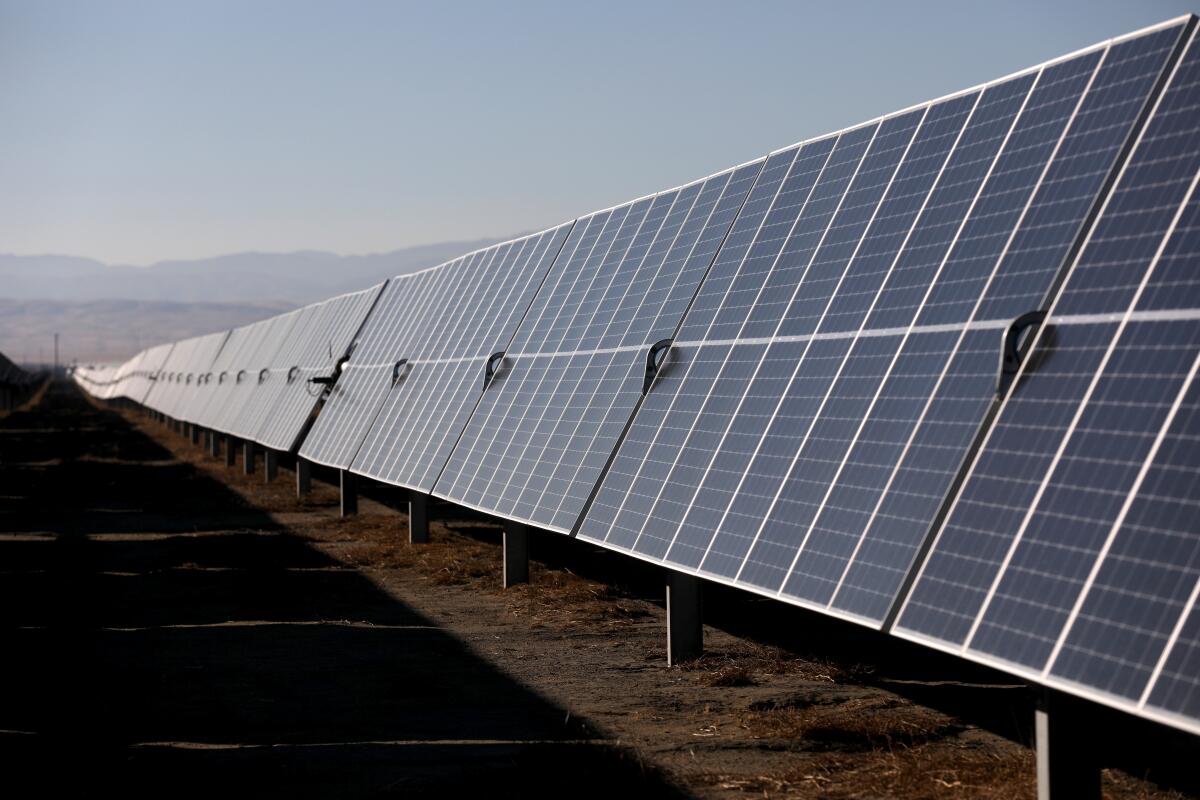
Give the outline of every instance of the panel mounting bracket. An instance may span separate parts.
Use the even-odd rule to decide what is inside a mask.
[[[1034,310],[1021,315],[1014,319],[1003,332],[1001,355],[996,391],[1002,397],[1020,369],[1023,355],[1021,344],[1022,335],[1027,331],[1042,324],[1048,313],[1043,310]]]
[[[326,386],[332,386],[340,375],[343,369],[345,364],[349,359],[349,354],[338,361],[332,374],[325,376],[316,376],[309,379],[309,384],[316,384]]]
[[[503,361],[505,357],[505,351],[498,351],[491,354],[488,358],[485,367],[485,374],[483,382],[483,389],[486,390],[493,379],[499,373],[499,367],[503,365]]]
[[[391,381],[391,385],[394,386],[398,383],[400,379],[407,376],[408,370],[408,359],[399,359],[393,366]]]
[[[652,344],[647,352],[645,368],[645,374],[642,389],[642,396],[646,395],[657,377],[660,369],[673,343],[673,338],[664,338]]]

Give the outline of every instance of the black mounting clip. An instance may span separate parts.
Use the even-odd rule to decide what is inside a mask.
[[[505,351],[497,351],[490,355],[485,366],[485,375],[483,381],[483,389],[486,390],[499,370],[498,365],[502,365],[503,360],[505,356]]]
[[[332,374],[325,376],[317,376],[310,378],[308,382],[312,384],[316,384],[326,386],[332,386],[340,375],[343,369],[345,364],[349,359],[349,354],[339,360],[336,364]]]
[[[222,371],[218,377],[218,383],[223,384],[228,376],[228,371]]]
[[[669,350],[673,343],[673,339],[667,338],[652,344],[647,353],[644,379],[642,389],[642,396],[647,394],[657,376]]]
[[[288,372],[286,381],[289,385],[293,383],[300,370],[300,366],[293,366]]]
[[[259,372],[257,381],[260,385],[266,381],[269,376],[270,370],[269,368],[262,368]]]
[[[242,369],[243,370],[239,370],[235,378],[235,383],[241,383],[246,374],[246,370]]]
[[[1020,369],[1022,361],[1021,337],[1026,331],[1042,324],[1048,313],[1043,310],[1034,310],[1021,315],[1012,321],[1003,333],[1001,357],[996,392],[1002,397]]]
[[[189,385],[191,384],[194,376],[194,373],[188,373],[186,377],[186,384]]]
[[[406,376],[408,371],[406,368],[408,363],[408,359],[399,359],[393,366],[391,381],[391,385],[395,386],[402,377]]]

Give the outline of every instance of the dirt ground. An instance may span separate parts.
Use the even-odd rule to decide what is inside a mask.
[[[387,487],[367,488],[357,517],[339,519],[336,489],[317,471],[312,494],[298,502],[289,461],[273,484],[228,466],[139,412],[100,407],[60,382],[27,408],[0,418],[0,772],[8,788],[45,795],[57,790],[119,788],[127,794],[208,795],[215,791],[295,796],[413,796],[465,792],[504,797],[610,797],[624,793],[713,798],[1034,798],[1036,790],[1028,741],[1033,694],[1005,676],[744,593],[706,586],[706,655],[681,667],[667,667],[660,571],[554,534],[535,537],[531,584],[502,590],[497,523],[442,503],[433,508],[430,544],[409,546],[401,493]],[[1099,714],[1095,726],[1107,743],[1106,798],[1194,797],[1196,740],[1113,714]]]

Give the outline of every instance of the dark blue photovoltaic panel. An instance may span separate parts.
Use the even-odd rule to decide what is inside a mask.
[[[721,255],[684,323],[669,368],[647,397],[580,527],[579,536],[668,565],[877,625],[885,619],[994,400],[1000,335],[1014,316],[1039,306],[1076,243],[1179,40],[1182,24],[1085,53],[989,87],[798,148],[773,206],[755,217],[761,228],[734,261]]]
[[[382,394],[390,383],[394,363],[400,356],[395,355],[393,348],[397,342],[404,343],[414,338],[417,315],[406,312],[417,303],[439,301],[428,296],[428,272],[391,278],[364,324],[350,358],[328,395],[320,412],[300,448],[299,455],[310,461],[338,468],[348,467],[377,412]]]
[[[361,342],[300,454],[389,483],[428,491],[478,397],[488,354],[504,349],[572,226],[567,224],[529,236],[488,247],[414,275],[397,278],[406,288],[392,297],[385,297],[360,338]]]
[[[1200,718],[1200,690],[1197,686],[1197,677],[1200,673],[1200,606],[1195,605],[1195,593],[1193,592],[1191,609],[1163,667],[1151,687],[1151,691],[1143,706],[1162,710],[1185,724],[1195,733],[1200,727],[1195,721]]]
[[[1196,374],[1200,359],[1200,280],[1193,266],[1200,255],[1200,205],[1195,191],[1200,172],[1200,50],[1192,41],[1166,87],[1032,347],[1023,370],[985,438],[899,617],[897,633],[944,646],[1119,705],[1168,719],[1196,716],[1200,678],[1181,669],[1190,654],[1187,617],[1194,607],[1200,571],[1200,517],[1196,513],[1198,423]]]
[[[654,341],[672,335],[764,165],[760,160],[690,185],[579,220],[511,345],[504,370],[485,393],[435,488],[436,495],[505,516],[564,532],[573,529],[640,398],[646,350]]]
[[[1078,400],[1084,396],[1117,328],[1116,321],[1086,325],[1054,325],[1046,332],[1054,337],[1039,347],[1038,371],[1023,379],[999,416],[963,490],[908,601],[901,626],[949,642],[964,642],[1012,540],[1074,415]],[[1125,255],[1124,273],[1142,275],[1151,262],[1188,189],[1192,171],[1186,157],[1176,163],[1175,178],[1165,184],[1154,145],[1162,122],[1152,117],[1085,249],[1053,311],[1058,316],[1126,310],[1141,280],[1125,280],[1120,292],[1112,279],[1114,251]],[[997,486],[1003,486],[1005,502],[998,502],[983,475],[994,475]],[[1180,88],[1175,84],[1165,96],[1169,100]]]
[[[572,228],[566,225],[484,251],[477,263],[454,263],[438,272],[454,301],[446,308],[430,307],[429,334],[405,351],[409,366],[391,388],[351,467],[352,471],[392,484],[429,492],[481,394],[486,360],[491,353],[504,350]]]

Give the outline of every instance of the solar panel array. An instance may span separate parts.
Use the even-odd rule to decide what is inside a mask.
[[[1200,386],[1200,285],[1193,266],[1200,233],[1200,51],[1190,16],[1122,37],[1003,79],[772,153],[762,159],[349,295],[238,329],[161,346],[108,373],[103,385],[167,414],[318,462],[602,545],[649,561],[897,634],[1200,733],[1200,492]],[[335,378],[320,407],[311,376]],[[99,387],[99,370],[76,373],[84,386]]]
[[[37,376],[25,370],[18,366],[2,353],[0,353],[0,386],[19,387],[24,387],[35,381]]]

